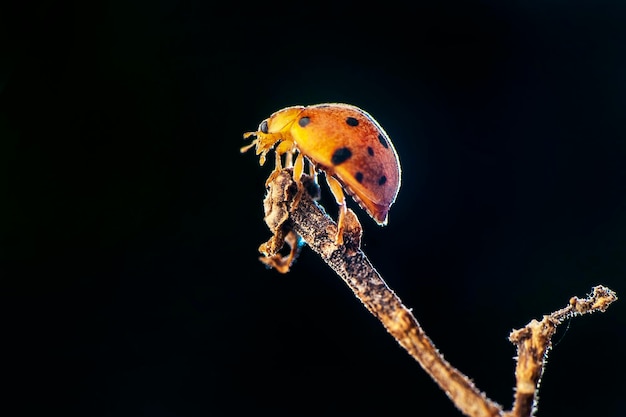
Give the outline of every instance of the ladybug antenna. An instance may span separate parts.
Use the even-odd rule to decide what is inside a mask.
[[[258,143],[258,138],[256,134],[256,132],[248,132],[243,135],[243,139],[245,140],[251,137],[254,137],[254,140],[248,145],[241,147],[240,150],[241,153],[244,153],[253,147]]]

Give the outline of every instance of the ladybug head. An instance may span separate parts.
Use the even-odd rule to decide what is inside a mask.
[[[240,148],[241,153],[245,152],[255,146],[257,156],[260,155],[260,164],[263,165],[267,154],[277,142],[289,136],[289,129],[300,113],[304,110],[304,106],[295,106],[285,108],[274,113],[268,118],[262,121],[259,125],[257,131],[253,132],[248,132],[244,134],[244,139],[255,137],[250,144]]]
[[[274,134],[286,132],[290,129],[292,124],[297,120],[300,113],[304,110],[304,106],[292,106],[280,110],[274,113],[268,118],[261,122],[258,129],[261,134]]]

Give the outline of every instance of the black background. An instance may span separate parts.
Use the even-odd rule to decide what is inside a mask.
[[[385,416],[406,413],[423,416],[461,415],[423,371],[364,308],[340,279],[307,247],[287,276],[265,268],[257,259],[257,246],[271,236],[262,219],[263,186],[272,164],[260,167],[254,153],[240,154],[243,133],[283,106],[335,101],[354,104],[370,112],[390,134],[403,164],[402,186],[386,227],[380,228],[351,202],[364,227],[363,247],[373,264],[415,315],[441,352],[494,400],[509,408],[513,398],[515,348],[506,340],[511,330],[564,306],[572,295],[582,296],[601,283],[623,295],[626,275],[626,86],[625,7],[609,1],[577,2],[416,2],[409,8],[308,3],[246,5],[164,1],[41,2],[3,8],[0,14],[0,225],[3,310],[4,375],[21,416],[45,411],[67,416],[234,416],[267,413],[276,416]],[[626,416],[625,384],[626,310],[621,299],[605,313],[577,318],[558,331],[541,386],[538,416]],[[324,186],[322,202],[333,217],[337,212]]]

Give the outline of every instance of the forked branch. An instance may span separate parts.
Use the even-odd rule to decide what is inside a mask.
[[[602,286],[594,287],[592,293],[585,299],[571,298],[568,306],[549,315],[545,315],[541,321],[533,320],[525,327],[511,332],[510,339],[517,347],[516,383],[514,404],[510,411],[504,411],[500,405],[492,401],[474,385],[472,381],[443,358],[411,312],[387,285],[360,248],[362,229],[354,213],[350,209],[347,214],[343,245],[335,244],[336,225],[320,206],[305,192],[300,197],[290,169],[283,169],[268,185],[268,192],[264,202],[265,220],[273,234],[270,240],[260,246],[261,260],[283,273],[288,271],[291,264],[298,254],[301,239],[325,261],[343,280],[371,313],[378,318],[386,329],[435,381],[463,414],[472,417],[527,417],[532,415],[536,409],[537,390],[551,343],[551,339],[560,323],[567,318],[597,311],[603,312],[617,297],[613,291]],[[291,248],[291,253],[286,257],[278,253],[286,241]]]

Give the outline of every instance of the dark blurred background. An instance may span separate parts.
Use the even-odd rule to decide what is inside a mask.
[[[375,3],[372,8],[302,3],[257,5],[134,1],[28,2],[0,7],[0,271],[3,290],[3,375],[11,388],[6,397],[20,407],[9,415],[38,415],[44,411],[66,416],[236,416],[266,413],[275,416],[461,416],[447,398],[313,251],[306,248],[287,276],[267,269],[257,260],[257,246],[271,236],[263,221],[264,182],[272,165],[260,167],[253,153],[239,154],[243,134],[279,108],[297,104],[348,102],[367,110],[380,122],[395,143],[403,168],[402,186],[386,227],[380,228],[350,201],[364,227],[363,248],[376,268],[415,315],[443,355],[507,410],[513,398],[515,348],[506,340],[511,330],[564,306],[572,295],[583,296],[600,283],[625,296],[626,274],[626,7],[622,2],[490,1],[415,2],[405,10]],[[605,313],[574,319],[557,333],[541,386],[538,416],[626,416],[626,304],[621,299]],[[336,207],[323,186],[322,202],[333,217]]]

